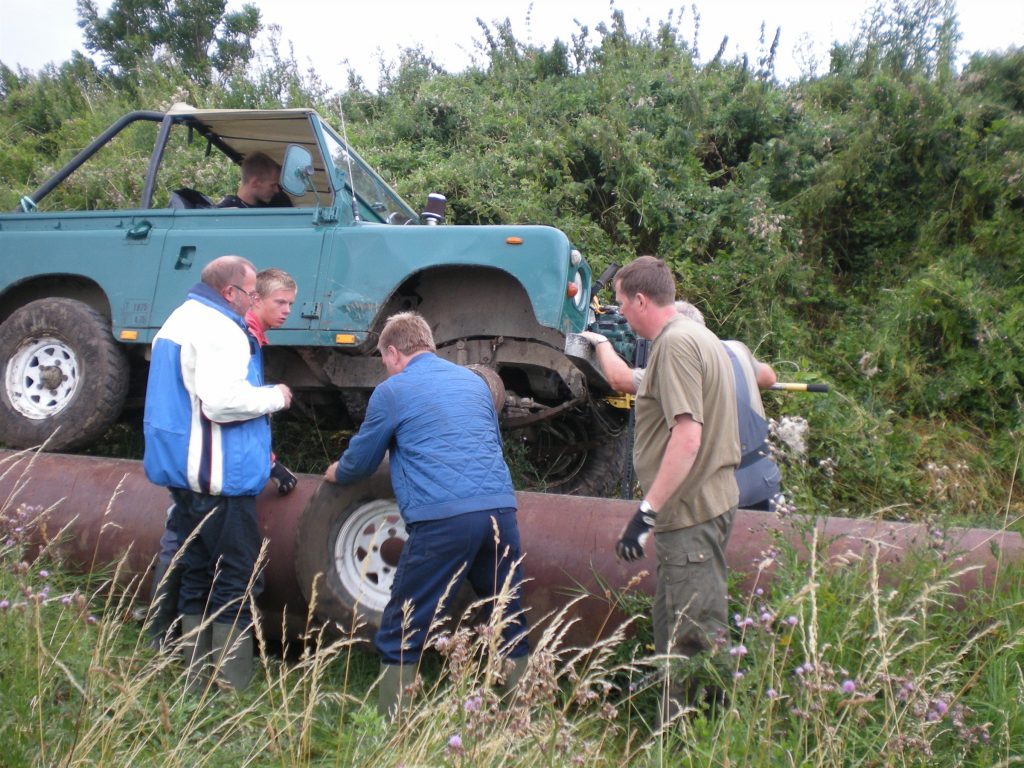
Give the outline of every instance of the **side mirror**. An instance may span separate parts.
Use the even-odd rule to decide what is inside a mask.
[[[446,207],[446,199],[444,195],[437,193],[429,193],[427,203],[425,210],[419,215],[426,225],[436,225],[444,223]]]
[[[294,197],[301,197],[313,186],[311,181],[313,174],[312,157],[309,151],[299,145],[289,145],[286,150],[279,183],[283,190]]]

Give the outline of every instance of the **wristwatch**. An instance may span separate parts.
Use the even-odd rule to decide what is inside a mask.
[[[657,513],[648,501],[645,499],[640,502],[639,508],[642,513],[647,514],[656,515]]]

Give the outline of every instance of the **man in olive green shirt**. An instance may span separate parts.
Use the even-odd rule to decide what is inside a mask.
[[[667,265],[651,256],[642,256],[619,271],[615,278],[616,298],[620,311],[636,334],[653,341],[645,376],[637,392],[634,464],[645,498],[624,530],[615,550],[627,562],[642,558],[649,533],[654,531],[658,578],[652,614],[657,654],[689,658],[709,648],[714,638],[727,632],[727,592],[725,550],[739,497],[734,472],[740,460],[735,386],[731,364],[720,340],[709,329],[679,317],[675,308],[675,284]],[[687,680],[670,679],[669,699],[676,704],[692,702]]]

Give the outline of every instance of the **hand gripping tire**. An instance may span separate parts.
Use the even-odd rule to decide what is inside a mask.
[[[382,614],[390,595],[390,590],[401,549],[407,536],[391,486],[388,469],[385,463],[373,476],[355,485],[343,486],[323,482],[310,499],[300,519],[296,536],[296,574],[303,594],[319,620],[332,624],[341,634],[370,639],[379,627]]]
[[[324,481],[313,494],[301,516],[296,533],[295,568],[301,591],[317,619],[329,625],[340,635],[371,640],[379,628],[404,543],[408,537],[391,485],[386,461],[370,478],[350,486],[340,486]],[[473,620],[476,595],[465,581],[446,611],[447,615]]]
[[[118,417],[123,409],[128,387],[129,366],[124,352],[112,335],[110,324],[101,314],[83,302],[67,298],[46,298],[31,302],[12,313],[0,327],[0,358],[3,362],[3,388],[0,392],[0,442],[14,448],[28,448],[46,443],[46,450],[55,451],[79,448],[99,438]]]

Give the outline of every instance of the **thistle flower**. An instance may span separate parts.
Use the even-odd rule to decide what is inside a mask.
[[[852,694],[856,692],[857,687],[855,682],[850,679],[845,679],[841,684],[841,688],[844,693],[848,694]]]

